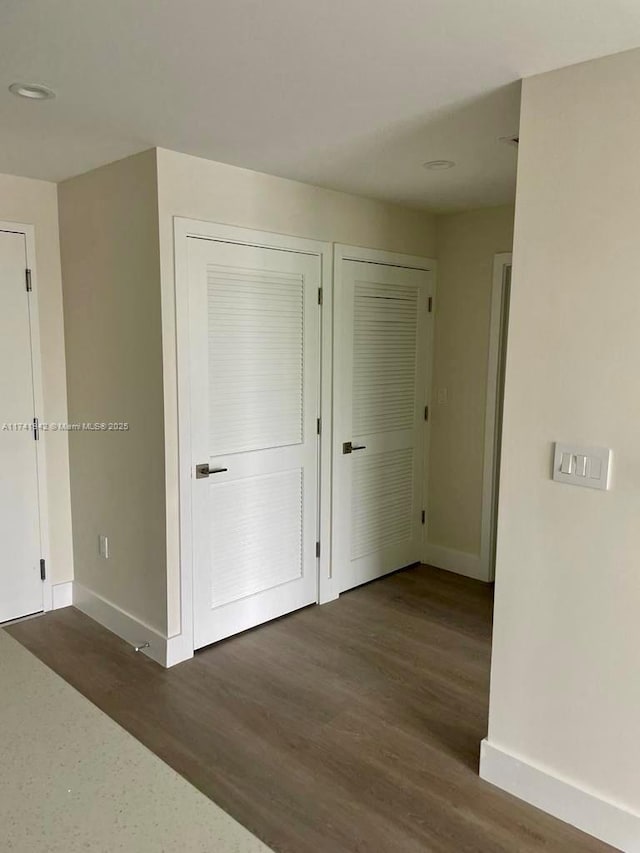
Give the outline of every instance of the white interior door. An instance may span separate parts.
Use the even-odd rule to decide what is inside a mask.
[[[26,254],[26,240],[23,234],[0,231],[0,521],[0,623],[43,610],[43,584],[40,573],[40,527],[36,444],[32,427],[35,415],[29,299],[25,284]]]
[[[335,330],[336,343],[334,463],[334,572],[340,592],[420,560],[423,524],[423,489],[426,428],[426,388],[428,361],[429,298],[432,294],[432,277],[428,271],[350,260],[342,260],[340,293],[336,293]]]
[[[318,434],[320,363],[320,308],[317,297],[321,274],[321,259],[315,255],[190,237],[188,246],[194,553],[194,636],[196,649],[317,601],[318,577],[316,546],[318,527]]]

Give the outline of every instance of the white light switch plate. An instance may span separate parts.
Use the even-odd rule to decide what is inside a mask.
[[[581,447],[567,444],[555,443],[553,470],[553,479],[558,482],[606,491],[609,487],[609,477],[611,457],[611,450],[606,448],[592,447]]]

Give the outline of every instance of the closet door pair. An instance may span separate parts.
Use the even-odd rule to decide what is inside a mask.
[[[322,258],[316,253],[191,237],[188,243],[190,421],[191,425],[195,648],[203,646],[318,601],[319,490],[333,488],[331,572],[340,592],[421,559],[427,357],[431,273],[421,269],[344,259],[334,291],[334,318],[323,316],[320,298]],[[320,413],[321,324],[333,321],[333,483],[320,483],[319,417],[331,420],[327,404]]]

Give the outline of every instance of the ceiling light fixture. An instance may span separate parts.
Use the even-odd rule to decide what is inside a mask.
[[[10,92],[19,97],[34,100],[40,100],[51,99],[55,97],[55,92],[47,87],[39,84],[13,83],[8,87]]]
[[[441,159],[443,160],[436,160],[428,161],[422,164],[425,169],[436,171],[445,170],[452,168],[456,165],[454,161]]]

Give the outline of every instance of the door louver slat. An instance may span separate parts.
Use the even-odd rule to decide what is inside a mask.
[[[379,283],[356,281],[354,293],[353,434],[360,436],[412,427],[415,408],[415,391],[417,316],[418,289],[414,287],[391,286]]]
[[[304,283],[301,275],[263,270],[243,270],[209,264],[207,271],[209,327],[209,399],[210,449],[212,454],[219,455],[298,444],[302,441],[303,407],[303,359]]]

